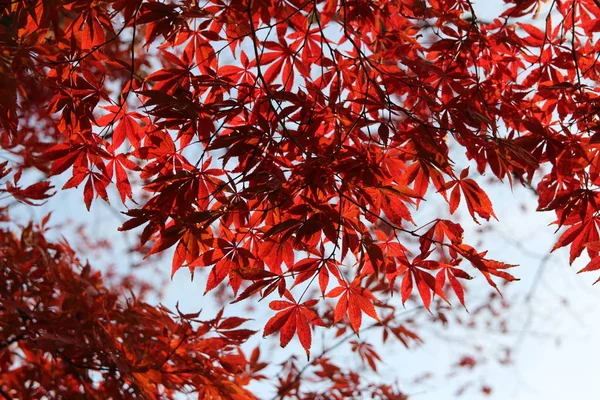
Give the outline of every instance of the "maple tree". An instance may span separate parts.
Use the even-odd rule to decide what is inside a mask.
[[[203,321],[198,319],[198,314],[175,313],[163,307],[157,308],[135,297],[124,300],[117,290],[105,286],[99,272],[92,272],[90,266],[80,264],[67,244],[47,242],[44,234],[45,226],[35,227],[30,225],[23,228],[20,236],[5,230],[0,231],[1,250],[3,259],[1,298],[0,317],[1,336],[0,395],[4,398],[141,398],[149,399],[172,398],[174,393],[197,393],[199,398],[217,398],[250,399],[255,398],[245,387],[250,380],[260,378],[259,372],[266,364],[258,362],[259,349],[247,357],[238,346],[255,331],[239,327],[247,320],[239,317],[222,318],[222,312],[214,319]]]
[[[598,72],[600,2],[596,0],[504,0],[505,8],[492,20],[479,19],[471,0],[241,0],[237,1],[67,0],[15,0],[0,2],[0,143],[7,158],[0,171],[5,196],[33,206],[53,196],[56,177],[67,177],[61,189],[83,188],[83,201],[89,210],[98,201],[117,203],[128,218],[120,230],[139,232],[140,249],[147,257],[171,249],[171,277],[183,268],[203,277],[206,293],[227,289],[235,303],[265,300],[272,312],[261,334],[278,336],[283,348],[296,337],[310,360],[313,332],[328,328],[355,335],[368,323],[405,343],[419,338],[399,317],[406,302],[419,304],[432,313],[448,304],[468,306],[468,287],[484,281],[494,289],[516,279],[509,260],[492,260],[484,249],[466,241],[457,210],[464,209],[477,224],[498,217],[479,177],[487,173],[506,186],[526,185],[538,195],[538,211],[553,211],[560,234],[554,248],[569,247],[571,264],[585,252],[590,260],[581,271],[600,270],[598,186],[600,182]],[[193,385],[205,397],[251,397],[245,386],[259,375],[258,352],[249,358],[238,348],[254,331],[239,328],[244,319],[219,316],[211,321],[150,306],[141,299],[119,300],[118,290],[104,287],[99,276],[74,258],[69,246],[45,240],[43,225],[23,227],[21,237],[8,228],[0,232],[6,263],[1,307],[3,368],[14,368],[2,383],[6,397],[43,389],[106,396],[168,397]],[[280,397],[343,398],[361,391],[358,375],[339,376],[339,367],[325,356],[312,357],[323,381],[334,382],[331,391],[321,394],[299,390],[303,371],[289,363],[289,373],[277,385]],[[380,355],[360,341],[352,347],[375,371]],[[364,390],[383,398],[405,398],[403,393],[382,384]],[[425,221],[429,201],[439,197],[447,206]],[[84,328],[69,339],[58,330],[76,323]],[[83,364],[103,375],[102,386],[77,366]],[[27,367],[35,371],[38,387],[25,383]],[[23,177],[42,176],[40,180],[25,185]],[[145,342],[131,335],[132,323]],[[139,349],[133,352],[126,342],[135,340]],[[161,340],[150,339],[159,325]],[[24,326],[25,333],[6,328]],[[402,304],[390,301],[396,292]],[[215,352],[215,339],[224,344]]]

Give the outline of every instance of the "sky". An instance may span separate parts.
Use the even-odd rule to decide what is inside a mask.
[[[509,315],[509,334],[503,335],[483,331],[472,337],[460,337],[461,331],[451,329],[439,335],[435,332],[425,333],[426,343],[419,348],[406,350],[399,343],[382,348],[385,355],[380,371],[381,379],[398,382],[414,400],[451,399],[457,388],[457,382],[445,376],[448,366],[474,341],[493,343],[506,343],[516,349],[511,366],[501,366],[493,360],[472,372],[494,388],[489,400],[533,400],[596,399],[598,390],[595,384],[600,365],[600,287],[591,286],[597,277],[592,274],[580,275],[575,274],[581,265],[569,266],[568,257],[564,251],[556,251],[542,263],[544,255],[551,249],[558,236],[551,225],[552,214],[535,213],[536,199],[524,188],[500,185],[488,190],[500,222],[490,224],[491,232],[480,233],[478,225],[466,223],[466,242],[473,242],[483,237],[483,248],[488,249],[490,258],[521,265],[514,272],[521,280],[503,291],[506,300],[515,305]],[[122,249],[126,248],[125,235],[115,230],[123,221],[114,210],[98,201],[93,204],[91,214],[85,210],[78,190],[61,191],[41,209],[28,211],[24,217],[40,218],[49,210],[54,210],[53,222],[71,218],[83,222],[90,227],[89,231],[113,238],[114,244]],[[177,302],[183,311],[196,311],[202,307],[209,314],[212,307],[209,300],[202,297],[204,286],[199,278],[192,283],[186,273],[178,273],[165,287],[164,305],[173,308]],[[474,3],[479,19],[493,18],[498,15],[502,5],[502,0],[482,0]],[[268,360],[292,353],[303,354],[297,343],[282,351],[273,339],[273,345],[265,355]],[[414,385],[414,379],[424,370],[431,370],[440,374],[440,378],[423,385]],[[254,324],[259,328],[268,314],[266,302],[257,308]],[[481,399],[477,385],[463,393],[461,399]],[[267,385],[256,387],[265,398],[270,398]],[[334,357],[349,357],[347,351],[341,350]],[[170,272],[169,266],[165,265],[163,271],[166,277]],[[476,299],[477,293],[470,293],[467,298]],[[524,211],[520,212],[522,204],[528,204]],[[67,238],[74,233],[64,231]]]

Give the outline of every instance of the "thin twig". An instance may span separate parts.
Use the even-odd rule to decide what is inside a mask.
[[[6,393],[0,386],[0,394],[4,399],[9,400],[13,400],[12,397],[9,396],[8,393]]]

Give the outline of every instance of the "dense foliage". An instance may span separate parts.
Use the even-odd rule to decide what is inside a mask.
[[[583,271],[600,270],[598,186],[600,182],[598,72],[600,4],[597,0],[507,0],[497,19],[480,19],[470,0],[176,0],[16,0],[0,3],[0,144],[9,161],[3,164],[4,194],[31,205],[52,197],[53,176],[67,177],[62,189],[83,188],[83,201],[89,210],[98,199],[124,207],[128,219],[120,230],[139,232],[141,251],[150,256],[172,248],[171,276],[183,267],[205,279],[205,293],[228,286],[235,302],[266,300],[272,312],[262,335],[278,335],[283,348],[296,337],[310,359],[314,331],[332,327],[359,333],[367,318],[385,334],[405,342],[418,339],[398,318],[403,303],[416,302],[433,311],[445,303],[466,304],[465,290],[484,281],[497,291],[499,282],[514,281],[510,260],[492,260],[483,249],[465,241],[457,210],[462,206],[477,223],[497,217],[478,176],[486,174],[507,185],[526,185],[538,194],[538,210],[555,212],[557,228],[566,228],[554,247],[570,247],[571,263],[585,251],[590,260]],[[258,352],[247,358],[238,346],[254,332],[237,327],[245,321],[238,316],[207,321],[153,307],[138,299],[125,300],[102,284],[99,275],[80,265],[66,244],[48,243],[42,231],[27,227],[18,235],[7,228],[0,232],[2,261],[1,353],[3,374],[0,383],[5,398],[10,396],[169,397],[176,391],[197,391],[202,398],[250,398],[244,386],[259,373]],[[405,396],[389,386],[359,387],[359,375],[343,374],[322,355],[320,380],[329,382],[329,392],[309,395],[298,389],[301,373],[294,369],[277,384],[280,396],[346,398],[365,391],[384,398]],[[380,355],[356,341],[355,351],[375,370]],[[427,210],[435,197],[447,203],[445,210]],[[42,172],[39,182],[21,183]],[[402,305],[389,300],[397,292]]]
[[[111,289],[104,285],[100,273],[91,271],[90,265],[81,265],[67,244],[48,243],[43,235],[43,227],[26,226],[19,236],[5,230],[0,231],[0,252],[2,256],[0,322],[0,395],[7,399],[59,398],[72,399],[174,398],[175,393],[197,393],[198,398],[255,399],[244,387],[266,365],[258,361],[258,349],[248,358],[237,346],[255,332],[239,327],[247,320],[239,317],[224,318],[220,315],[210,321],[200,321],[197,315],[175,313],[162,307],[156,308],[136,297],[125,299],[120,292],[123,288]]]

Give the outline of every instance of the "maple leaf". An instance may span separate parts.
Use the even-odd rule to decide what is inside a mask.
[[[491,277],[496,276],[508,281],[518,281],[519,279],[504,271],[504,270],[516,267],[517,265],[508,264],[497,261],[484,258],[488,251],[486,251],[479,253],[473,248],[471,246],[464,244],[451,246],[455,251],[464,257],[477,269],[482,273],[490,285],[499,292],[498,286],[494,282]]]
[[[461,172],[460,179],[447,183],[443,189],[445,191],[453,187],[450,197],[450,213],[453,214],[457,209],[461,199],[461,191],[464,195],[468,210],[474,221],[478,223],[475,213],[476,214],[488,221],[490,217],[497,218],[493,211],[492,204],[488,196],[474,180],[466,178],[468,176],[469,168],[466,168]]]
[[[375,320],[379,321],[374,305],[377,300],[369,290],[361,286],[361,279],[357,278],[349,285],[342,281],[340,286],[336,287],[325,295],[329,298],[339,298],[338,302],[335,309],[334,323],[339,322],[347,314],[349,318],[352,329],[358,334],[362,323],[362,313],[366,314]]]
[[[263,336],[265,337],[279,331],[281,347],[286,347],[296,333],[305,351],[308,359],[310,356],[310,349],[312,341],[311,325],[318,326],[326,326],[314,310],[314,306],[318,303],[318,300],[308,300],[300,304],[296,302],[289,291],[286,291],[284,295],[290,301],[278,300],[273,301],[269,304],[269,308],[278,312],[267,322],[264,329]]]
[[[226,233],[225,237],[216,239],[211,249],[203,253],[195,260],[188,265],[191,268],[214,265],[209,273],[209,275],[206,285],[205,293],[210,291],[223,281],[229,275],[229,283],[236,294],[241,284],[241,280],[245,275],[258,277],[261,275],[252,274],[249,268],[251,259],[256,265],[253,269],[260,270],[260,263],[256,258],[253,253],[236,242],[230,233]],[[269,273],[265,273],[262,277],[273,276]],[[173,273],[179,267],[175,264]]]
[[[416,283],[417,290],[426,309],[430,311],[431,302],[433,297],[432,292],[438,294],[442,299],[446,300],[443,290],[435,283],[436,281],[433,276],[426,272],[419,269],[412,265],[410,268],[403,268],[404,272],[401,284],[401,298],[403,305],[409,298],[413,289],[413,283]]]
[[[473,278],[462,270],[457,268],[455,268],[451,265],[445,264],[439,271],[436,276],[435,283],[435,293],[443,293],[444,286],[447,279],[452,289],[456,295],[460,302],[462,306],[466,308],[465,301],[465,291],[460,282],[457,278],[469,280]]]
[[[7,187],[6,191],[12,195],[16,199],[20,202],[30,205],[39,205],[44,204],[35,202],[36,201],[45,200],[53,196],[56,193],[51,191],[54,187],[47,181],[35,183],[24,188],[15,185],[10,182],[6,183]]]
[[[600,226],[600,218],[596,217],[592,217],[575,223],[564,231],[554,246],[552,251],[564,246],[571,245],[569,262],[572,264],[577,257],[582,253],[587,243],[598,241],[599,237],[598,230]]]
[[[369,367],[374,371],[377,371],[377,363],[382,361],[380,355],[376,352],[371,344],[364,342],[351,341],[352,351],[358,353],[360,358],[363,363],[366,362]]]

